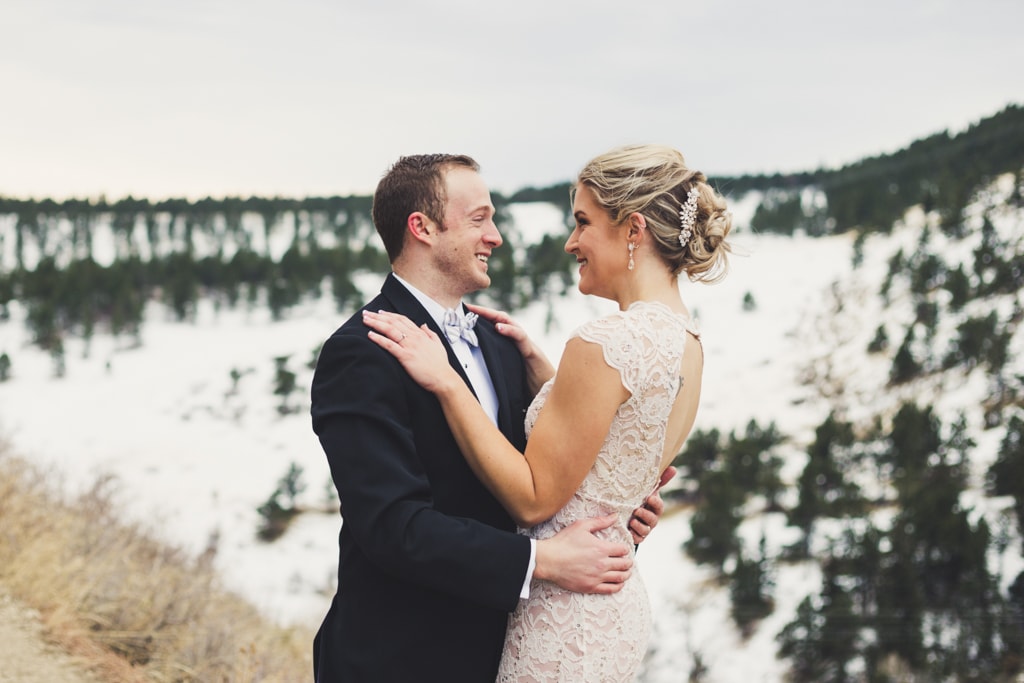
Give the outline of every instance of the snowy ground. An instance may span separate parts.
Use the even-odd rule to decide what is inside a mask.
[[[265,311],[216,311],[204,305],[194,324],[176,323],[159,306],[150,309],[140,348],[126,348],[108,337],[96,336],[87,352],[79,341],[67,345],[66,377],[54,379],[50,357],[28,346],[20,308],[12,306],[12,320],[0,324],[0,350],[11,356],[13,379],[0,385],[0,433],[19,455],[54,468],[73,490],[108,472],[121,482],[120,497],[128,514],[174,543],[199,551],[214,533],[220,538],[218,560],[225,582],[277,620],[317,627],[333,592],[339,522],[336,514],[305,514],[274,544],[257,541],[258,511],[292,462],[302,467],[308,487],[302,498],[308,505],[324,505],[329,478],[326,462],[308,423],[308,387],[312,371],[305,366],[320,343],[344,318],[327,299],[292,311],[286,321],[272,322]],[[703,332],[706,363],[699,429],[741,430],[752,417],[764,426],[771,421],[795,441],[791,451],[797,454],[829,410],[827,402],[798,380],[810,359],[829,354],[833,341],[816,329],[832,304],[832,284],[851,274],[851,237],[839,236],[818,239],[758,236],[736,231],[731,274],[714,287],[684,283],[682,291]],[[779,681],[784,665],[774,659],[774,638],[801,599],[820,585],[816,566],[785,566],[776,577],[776,611],[748,641],[742,641],[730,624],[727,593],[711,585],[709,572],[686,559],[679,547],[689,534],[686,513],[667,517],[641,551],[638,562],[654,606],[656,637],[645,681],[659,683],[683,679],[695,651],[709,669],[707,682]],[[609,302],[585,300],[576,292],[550,310],[540,302],[515,316],[541,339],[551,358],[557,358],[566,335],[581,322],[611,309]],[[289,356],[288,368],[297,373],[300,389],[292,399],[298,412],[281,418],[271,389],[276,356]],[[561,214],[548,205],[514,206],[516,223],[531,240],[540,231],[561,230]],[[774,548],[793,539],[780,517],[769,516],[743,527],[752,548],[764,527]],[[366,277],[359,283],[366,295],[375,293],[380,277]],[[794,457],[783,475],[794,478],[803,460]],[[743,296],[750,292],[757,307],[743,311]],[[232,394],[233,368],[244,373]],[[737,206],[737,223],[742,227],[745,206]]]

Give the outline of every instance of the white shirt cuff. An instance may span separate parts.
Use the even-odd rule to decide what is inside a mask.
[[[531,538],[530,541],[531,550],[529,563],[526,575],[520,594],[520,599],[525,599],[529,598],[531,581],[536,567],[536,540]]]

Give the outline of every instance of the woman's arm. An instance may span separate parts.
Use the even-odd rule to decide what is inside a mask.
[[[549,395],[532,431],[525,454],[520,454],[503,436],[487,417],[467,386],[447,362],[445,350],[434,333],[395,315],[369,313],[364,319],[376,332],[369,336],[397,358],[416,381],[437,396],[453,434],[473,471],[521,526],[529,527],[549,518],[569,500],[592,466],[618,408],[629,396],[617,372],[606,364],[600,346],[577,338],[568,342]]]
[[[476,400],[466,389],[462,381],[446,383],[435,391],[454,434],[475,473],[522,526],[529,527],[549,518],[568,502],[592,467],[617,409],[628,397],[616,371],[606,365],[600,347],[576,338],[567,345],[549,395],[532,431],[523,457],[511,447],[507,449],[495,447],[494,438],[501,435],[489,421],[473,417],[479,410]]]

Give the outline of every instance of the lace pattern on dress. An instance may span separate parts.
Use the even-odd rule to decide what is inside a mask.
[[[601,346],[605,362],[620,373],[622,384],[632,395],[619,408],[592,468],[571,500],[551,519],[523,533],[538,539],[547,538],[579,519],[616,513],[620,522],[601,534],[606,538],[633,546],[627,525],[632,513],[656,486],[665,439],[666,424],[682,382],[679,370],[688,332],[700,339],[692,322],[660,303],[636,302],[627,309],[583,325],[572,335]],[[640,576],[635,572],[621,592],[607,596],[570,593],[549,582],[533,581],[529,599],[522,601],[511,617],[498,681],[544,682],[558,681],[616,682],[632,680],[647,648],[651,625],[648,598]],[[528,436],[552,387],[549,380],[535,398],[525,417]]]

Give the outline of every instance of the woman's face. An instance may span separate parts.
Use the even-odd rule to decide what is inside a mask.
[[[584,184],[576,190],[573,206],[575,226],[565,245],[565,251],[576,257],[579,268],[579,292],[614,299],[618,283],[626,272],[629,258],[627,231],[613,224],[608,214],[597,202],[591,189]]]

